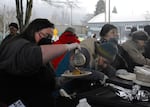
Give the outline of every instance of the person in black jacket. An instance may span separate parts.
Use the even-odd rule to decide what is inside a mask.
[[[19,34],[18,31],[19,28],[17,23],[13,22],[9,24],[9,34],[5,37],[3,41],[7,41],[5,40],[10,39],[13,37],[18,35]]]
[[[76,48],[80,45],[76,43],[72,44],[48,45],[43,45],[45,44],[38,45],[38,44],[43,38],[47,38],[48,36],[53,34],[54,24],[50,22],[46,19],[34,19],[28,26],[20,35],[8,40],[3,42],[0,46],[0,86],[1,84],[0,93],[0,101],[5,103],[9,105],[16,101],[21,100],[22,103],[27,107],[53,107],[55,106],[55,102],[52,93],[55,88],[55,75],[52,68],[50,67],[49,62],[51,60],[56,57],[57,57],[65,52]]]

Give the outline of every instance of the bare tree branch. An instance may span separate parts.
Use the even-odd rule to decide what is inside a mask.
[[[26,11],[25,24],[26,26],[28,24],[30,19],[31,15],[32,8],[33,0],[27,0]]]
[[[20,30],[21,33],[25,27],[28,23],[30,19],[31,15],[32,9],[33,0],[26,0],[26,7],[25,11],[26,10],[24,15],[23,3],[23,0],[16,0],[16,7],[17,19],[19,24]]]

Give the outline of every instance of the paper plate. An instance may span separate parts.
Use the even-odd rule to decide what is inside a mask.
[[[70,71],[70,73],[65,73],[61,75],[61,76],[69,78],[79,78],[87,76],[93,73],[89,71],[81,71],[82,73],[77,75],[73,75]]]
[[[143,86],[150,87],[150,83],[141,81],[135,79],[134,81],[133,79],[133,82],[139,85]]]
[[[129,80],[135,80],[136,78],[136,74],[132,73],[129,73],[125,74],[119,74],[116,76],[122,79]]]

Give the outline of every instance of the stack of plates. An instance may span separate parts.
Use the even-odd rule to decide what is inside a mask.
[[[135,69],[136,78],[133,82],[140,85],[150,87],[150,67],[149,66],[145,66],[141,67],[136,66]]]
[[[150,67],[148,66],[144,66],[142,67],[136,66],[134,70],[135,73],[131,73],[124,69],[121,69],[117,70],[116,76],[122,79],[129,80],[130,80],[139,85],[143,86],[150,87]]]
[[[118,70],[117,71],[116,76],[122,79],[129,80],[135,80],[136,78],[136,74],[128,72],[128,71],[124,69],[120,69]]]

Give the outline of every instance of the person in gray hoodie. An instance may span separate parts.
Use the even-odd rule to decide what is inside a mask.
[[[127,41],[126,42],[122,44],[123,49],[128,53],[131,58],[131,59],[134,63],[134,66],[139,65],[150,65],[150,59],[145,57],[143,54],[145,50],[144,51],[144,47],[146,43],[146,42],[148,39],[148,34],[144,31],[135,31],[132,35],[132,39]]]

